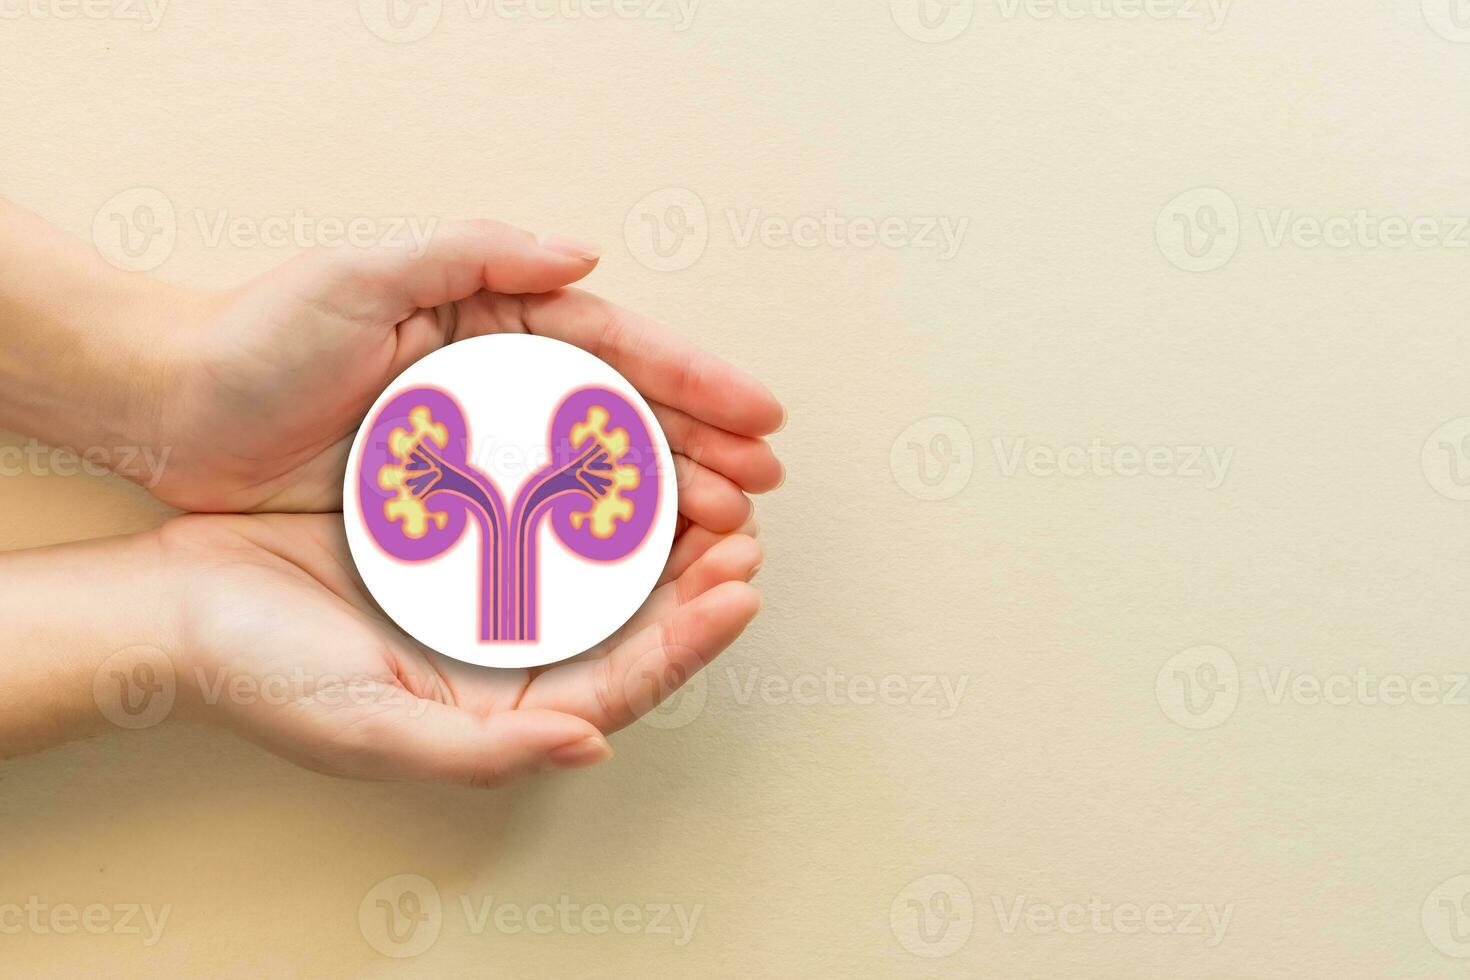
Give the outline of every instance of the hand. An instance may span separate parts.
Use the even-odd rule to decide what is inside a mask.
[[[759,611],[759,594],[748,584],[762,561],[759,544],[747,534],[718,535],[696,526],[681,535],[660,585],[629,623],[606,643],[569,662],[535,670],[494,670],[467,665],[435,654],[402,633],[377,611],[352,572],[340,516],[275,515],[252,517],[193,516],[174,520],[158,531],[163,563],[177,591],[178,621],[167,630],[182,704],[209,721],[220,721],[283,757],[318,771],[355,778],[446,781],[489,787],[541,769],[591,766],[612,754],[604,736],[631,723],[730,644]]]
[[[406,367],[449,342],[487,333],[527,331],[568,341],[607,360],[648,397],[675,450],[686,518],[718,531],[736,529],[751,513],[742,491],[761,492],[780,484],[783,469],[761,437],[780,426],[783,409],[761,384],[649,322],[584,293],[559,288],[588,275],[597,262],[593,249],[560,239],[541,242],[528,233],[490,221],[441,225],[421,255],[378,250],[309,252],[233,293],[177,304],[201,322],[163,344],[163,376],[145,442],[170,455],[153,493],[181,509],[216,512],[325,511],[340,508],[343,473],[355,430],[377,396]]]

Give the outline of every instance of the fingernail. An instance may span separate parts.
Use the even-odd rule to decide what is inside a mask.
[[[778,483],[772,488],[772,492],[781,489],[787,481],[788,473],[787,469],[784,464],[781,464],[781,474]]]
[[[604,738],[597,736],[589,736],[581,740],[558,747],[548,754],[548,758],[554,766],[564,769],[582,768],[604,761],[612,755],[611,747]]]
[[[780,422],[772,434],[778,433],[785,429],[789,420],[789,411],[783,406],[782,410],[783,414]]]
[[[599,246],[566,236],[558,235],[545,235],[539,239],[541,246],[549,250],[578,259],[587,260],[595,260],[600,258],[601,252]]]

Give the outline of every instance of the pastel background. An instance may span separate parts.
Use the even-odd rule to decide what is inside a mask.
[[[1470,963],[1469,777],[1470,345],[1464,302],[1470,246],[1470,9],[1461,1],[857,0],[842,3],[535,0],[349,3],[0,0],[0,191],[115,258],[176,282],[228,285],[270,267],[343,222],[484,216],[601,241],[607,255],[589,287],[664,321],[765,378],[790,406],[787,487],[761,504],[766,613],[686,694],[616,740],[615,762],[494,792],[339,782],[304,772],[214,730],[177,724],[95,740],[0,766],[0,903],[134,905],[169,914],[160,933],[0,934],[0,974],[24,976],[789,977],[1453,977]],[[166,512],[133,486],[47,464],[0,479],[0,548],[18,548],[154,526]],[[300,213],[305,233],[270,234]]]

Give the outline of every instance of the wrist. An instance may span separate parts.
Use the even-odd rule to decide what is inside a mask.
[[[179,606],[188,580],[184,571],[167,553],[158,530],[116,539],[110,562],[103,562],[99,570],[112,587],[113,603],[94,625],[99,637],[94,654],[83,661],[90,674],[91,705],[103,730],[121,729],[134,731],[151,728],[180,716],[186,690],[185,649],[180,641]]]
[[[0,424],[52,445],[72,449],[92,464],[106,466],[140,482],[148,476],[141,449],[151,448],[154,460],[161,448],[160,410],[177,359],[172,327],[185,310],[198,304],[197,294],[143,276],[121,272],[106,263],[87,245],[53,229],[35,216],[0,200],[0,256],[26,257],[10,263],[0,291]]]
[[[0,652],[8,683],[0,687],[0,758],[111,730],[152,727],[172,714],[177,668],[173,660],[177,634],[169,604],[178,590],[162,556],[156,533],[130,536],[0,555],[0,576],[8,585],[0,594],[0,620],[7,624],[7,642]]]
[[[187,342],[194,327],[204,321],[212,305],[212,296],[140,277],[118,293],[113,313],[103,332],[112,350],[106,362],[97,366],[104,403],[85,407],[88,418],[102,418],[109,409],[116,413],[96,451],[109,457],[106,466],[120,475],[151,489],[157,484],[175,448],[176,436],[169,430],[170,406],[188,362]]]

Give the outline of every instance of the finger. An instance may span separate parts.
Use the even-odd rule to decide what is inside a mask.
[[[738,528],[753,514],[753,504],[740,488],[725,477],[676,453],[673,458],[678,489],[678,510],[693,522],[716,532],[729,532]]]
[[[492,220],[439,223],[423,241],[405,247],[319,250],[307,253],[291,271],[307,288],[320,284],[325,275],[333,305],[355,313],[398,323],[417,311],[463,299],[483,290],[501,293],[529,293],[553,290],[586,277],[598,263],[597,249],[560,236],[539,238],[527,231]]]
[[[763,549],[754,538],[739,533],[723,536],[674,580],[659,586],[626,624],[606,643],[609,649],[648,626],[669,617],[674,610],[727,581],[750,582],[758,572],[764,559]]]
[[[785,478],[784,468],[767,442],[762,439],[735,434],[701,421],[686,413],[660,404],[654,404],[653,411],[673,450],[727,477],[748,492],[763,493],[779,487]]]
[[[649,626],[618,646],[604,659],[577,661],[550,670],[536,678],[527,690],[521,706],[556,710],[582,717],[607,733],[620,729],[653,708],[733,642],[760,610],[760,595],[752,586],[742,582],[725,582],[674,611],[666,620]]]
[[[756,575],[764,559],[763,549],[756,539],[742,534],[733,534],[726,537],[702,556],[681,576],[667,586],[668,611],[692,601],[717,586],[728,581],[749,581]]]
[[[428,672],[423,679],[448,693],[448,698],[434,697],[432,685],[428,690],[417,689],[405,676],[405,685],[421,696],[430,696],[437,700],[446,700],[476,714],[484,715],[514,709],[531,674],[528,668],[501,668],[489,669],[447,657],[413,641],[422,651],[422,660]]]
[[[713,544],[686,569],[683,574],[671,580],[662,580],[644,603],[627,622],[605,640],[577,656],[574,660],[590,660],[602,658],[627,639],[648,626],[664,619],[680,606],[727,581],[750,581],[758,571],[763,560],[763,551],[751,535],[738,534],[713,536]]]
[[[497,786],[548,768],[578,768],[606,760],[612,753],[605,738],[583,718],[548,710],[506,711],[484,716],[433,700],[415,699],[405,693],[406,701],[377,710],[338,732],[336,749],[346,774],[414,781],[448,782],[480,787]]]
[[[657,585],[662,586],[679,578],[688,568],[711,548],[729,536],[717,533],[699,525],[689,524],[688,528],[676,537],[671,553]],[[753,513],[735,532],[756,539],[760,533],[758,523]]]
[[[574,288],[524,298],[522,318],[527,330],[565,341],[588,351],[612,365],[648,397],[732,432],[756,437],[778,430],[784,419],[784,410],[771,392],[752,377],[695,346],[687,340],[648,319]]]

